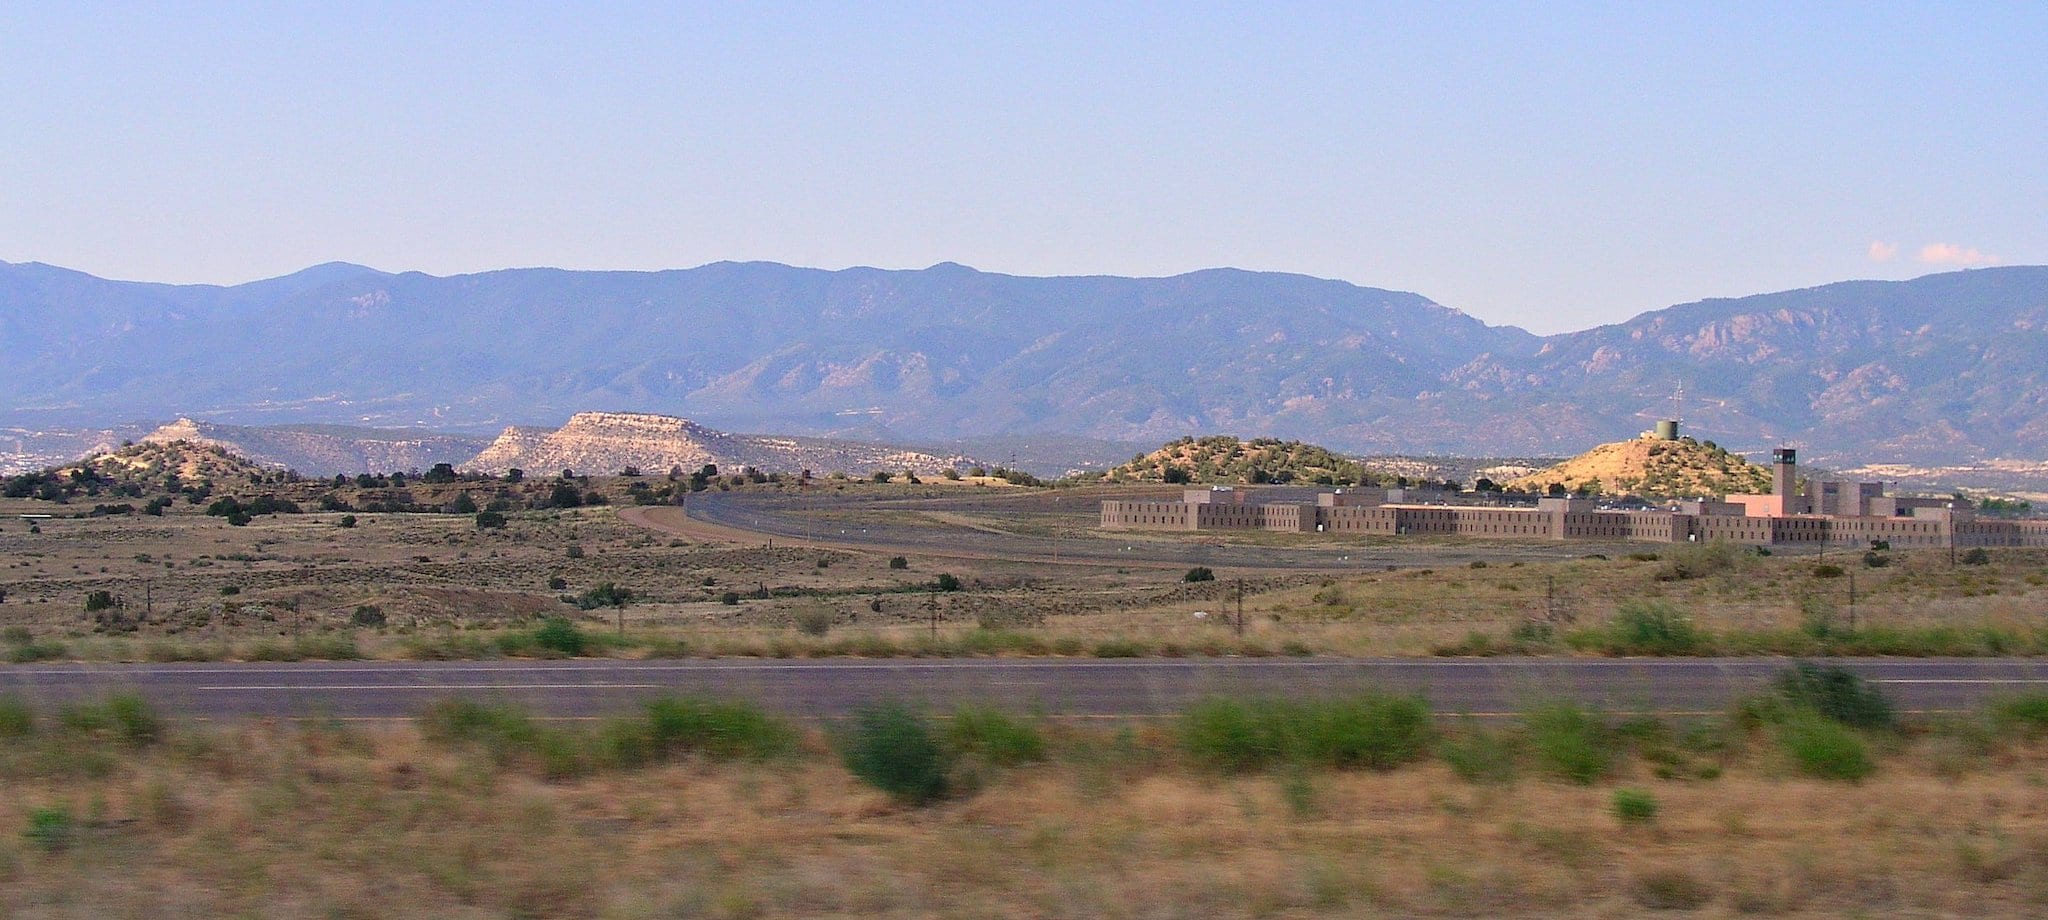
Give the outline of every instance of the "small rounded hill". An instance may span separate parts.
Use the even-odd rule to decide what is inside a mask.
[[[1603,444],[1554,466],[1502,484],[1507,488],[1540,493],[1553,490],[1553,486],[1575,493],[1642,496],[1648,498],[1720,496],[1732,493],[1758,493],[1770,491],[1770,472],[1710,442],[1687,437],[1668,440],[1649,435],[1626,441]]]
[[[1106,481],[1208,484],[1274,484],[1371,485],[1392,477],[1377,473],[1357,461],[1335,454],[1328,449],[1299,441],[1264,438],[1244,440],[1228,436],[1184,437],[1105,472]]]

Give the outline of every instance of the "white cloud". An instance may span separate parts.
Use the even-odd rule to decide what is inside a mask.
[[[1898,254],[1898,244],[1881,241],[1872,241],[1868,248],[1868,256],[1871,261],[1880,262],[1890,261]]]
[[[2000,261],[1997,256],[1985,254],[1974,248],[1964,247],[1948,243],[1931,243],[1922,248],[1917,255],[1920,262],[1932,264],[1966,266],[1993,265]]]

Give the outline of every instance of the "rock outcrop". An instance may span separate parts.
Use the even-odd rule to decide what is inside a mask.
[[[510,427],[483,451],[460,467],[493,474],[516,468],[535,473],[554,473],[565,469],[584,474],[612,474],[630,467],[652,473],[678,467],[693,471],[707,465],[734,470],[750,466],[764,472],[796,472],[807,469],[819,474],[838,472],[863,475],[878,470],[928,473],[975,465],[977,461],[963,456],[942,456],[890,446],[840,440],[733,434],[715,430],[682,418],[650,414],[589,412],[575,414],[560,430]]]

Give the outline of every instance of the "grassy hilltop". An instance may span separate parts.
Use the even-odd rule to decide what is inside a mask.
[[[1267,438],[1243,440],[1231,436],[1183,437],[1106,472],[1103,477],[1109,481],[1221,484],[1310,483],[1326,485],[1375,484],[1390,477],[1319,446],[1298,441]]]

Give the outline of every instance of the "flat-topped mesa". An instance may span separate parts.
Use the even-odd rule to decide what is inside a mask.
[[[705,435],[719,435],[683,418],[643,414],[587,412],[575,414],[562,428],[544,434],[535,429],[510,429],[469,466],[496,473],[515,467],[537,472],[551,472],[568,469],[583,473],[611,474],[629,467],[661,472],[677,466],[693,470],[707,464],[718,464],[722,458],[707,444]]]
[[[501,474],[511,468],[523,468],[526,458],[537,451],[554,429],[530,426],[511,426],[503,430],[480,454],[461,465],[465,469]]]
[[[680,417],[638,413],[586,412],[574,415],[560,429],[508,428],[492,445],[462,467],[480,472],[501,473],[513,468],[541,474],[569,470],[585,474],[613,474],[632,467],[652,474],[678,467],[693,471],[706,465],[735,470],[749,465],[765,472],[845,472],[863,474],[877,470],[927,472],[973,464],[968,458],[938,456],[886,446],[819,439],[736,435],[712,429]]]

